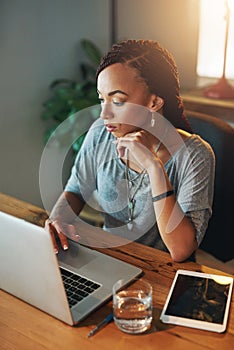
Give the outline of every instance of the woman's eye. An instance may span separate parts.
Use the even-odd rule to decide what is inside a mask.
[[[125,102],[121,101],[113,101],[113,104],[117,106],[123,106]]]
[[[113,104],[117,106],[121,106],[126,102],[122,101],[112,101]],[[105,102],[104,98],[99,98],[99,100],[100,104],[104,104]]]

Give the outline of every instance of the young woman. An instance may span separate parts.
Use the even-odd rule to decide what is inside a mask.
[[[67,236],[77,239],[73,224],[74,212],[77,216],[94,191],[104,218],[104,230],[153,247],[168,251],[174,261],[183,261],[191,256],[203,239],[212,210],[214,171],[214,155],[210,146],[197,135],[193,134],[185,115],[179,92],[179,81],[177,68],[174,60],[170,53],[156,42],[140,40],[129,40],[113,45],[110,52],[104,57],[97,70],[97,89],[101,105],[100,118],[92,125],[78,154],[70,177],[63,193],[59,199],[45,225],[52,236],[56,252],[59,248],[54,237],[58,236],[64,250],[68,248]]]

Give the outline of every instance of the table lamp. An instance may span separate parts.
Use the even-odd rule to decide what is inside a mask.
[[[234,9],[234,0],[226,0],[226,30],[225,39],[224,54],[223,67],[223,71],[222,76],[217,83],[209,87],[204,90],[204,95],[211,98],[224,99],[234,99],[234,87],[231,86],[227,80],[225,76],[226,68],[227,42],[228,43],[229,24],[230,22],[230,8]]]

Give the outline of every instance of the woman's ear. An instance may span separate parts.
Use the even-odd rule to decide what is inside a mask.
[[[164,100],[160,97],[156,95],[152,95],[150,102],[150,108],[152,112],[156,112],[160,110],[163,106],[164,104]]]

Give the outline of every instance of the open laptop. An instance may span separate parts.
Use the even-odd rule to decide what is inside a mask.
[[[56,256],[54,250],[51,238],[44,228],[35,225],[0,211],[0,288],[32,305],[70,325],[75,325],[112,296],[112,286],[119,279],[124,279],[128,284],[134,278],[141,274],[142,270],[134,266],[71,241],[67,251],[63,251]]]

